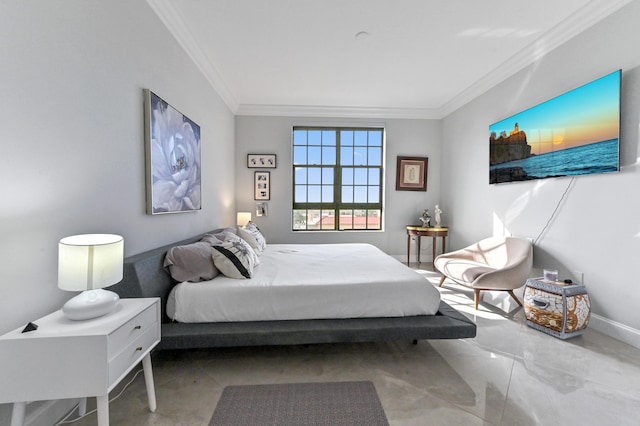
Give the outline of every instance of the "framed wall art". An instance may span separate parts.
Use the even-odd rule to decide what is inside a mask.
[[[254,200],[270,200],[270,172],[256,171],[254,174]]]
[[[247,168],[276,168],[276,154],[247,154]]]
[[[200,127],[149,89],[144,89],[145,152],[146,172],[146,211],[151,215],[194,211],[201,210],[201,160]]]
[[[415,157],[397,156],[397,163],[396,190],[417,191],[427,191],[427,181],[428,159],[427,157]]]
[[[256,216],[261,217],[267,217],[268,215],[268,203],[266,202],[258,202],[260,203],[256,203]]]

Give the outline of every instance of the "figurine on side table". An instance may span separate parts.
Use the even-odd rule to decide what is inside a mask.
[[[422,223],[422,227],[428,228],[429,226],[430,228],[430,222],[431,218],[428,209],[425,209],[422,214],[419,218]]]
[[[437,227],[441,227],[442,223],[441,222],[441,214],[443,213],[441,209],[440,210],[439,205],[436,205],[435,208],[435,226]]]

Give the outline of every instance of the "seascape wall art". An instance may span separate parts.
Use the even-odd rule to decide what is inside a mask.
[[[619,143],[621,71],[619,70],[493,124],[489,127],[490,159],[490,184],[568,176],[614,172],[619,171]]]

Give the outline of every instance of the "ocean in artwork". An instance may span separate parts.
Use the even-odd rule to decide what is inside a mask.
[[[495,170],[507,168],[522,168],[529,179],[535,179],[558,176],[570,176],[599,173],[616,172],[619,166],[619,149],[618,138],[608,140],[533,156],[520,160],[516,160],[491,166],[489,170]]]

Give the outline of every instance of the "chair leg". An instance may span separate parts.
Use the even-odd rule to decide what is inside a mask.
[[[446,277],[447,276],[443,275],[439,283],[439,287],[441,287],[446,278]]]
[[[475,308],[477,311],[480,298],[480,292],[481,290],[476,288],[475,290],[474,288],[474,302]]]
[[[514,290],[508,290],[508,292],[510,295],[517,303],[520,307],[523,307],[523,305],[519,299],[516,296],[513,291]]]

